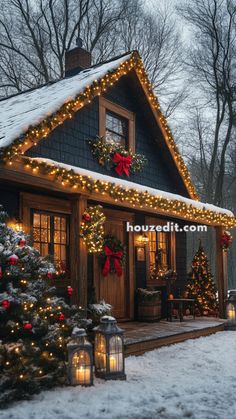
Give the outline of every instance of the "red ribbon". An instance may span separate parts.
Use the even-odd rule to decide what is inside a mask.
[[[115,171],[120,175],[122,175],[124,173],[128,176],[129,176],[129,172],[130,166],[132,162],[132,157],[130,156],[124,157],[120,154],[119,153],[115,153],[113,157],[113,161],[117,166],[115,167]]]
[[[107,246],[106,245],[104,249],[106,257],[106,261],[105,261],[102,273],[104,277],[108,275],[110,271],[110,267],[111,257],[114,258],[114,265],[115,271],[118,276],[121,276],[122,274],[122,267],[120,261],[121,257],[123,256],[123,252],[119,251],[118,252],[114,252]]]

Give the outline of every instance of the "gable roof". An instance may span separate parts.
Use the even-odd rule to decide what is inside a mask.
[[[26,92],[4,99],[0,101],[0,147],[4,160],[10,160],[24,153],[27,149],[36,144],[43,138],[47,137],[51,131],[61,124],[67,119],[73,117],[73,114],[86,105],[96,96],[100,95],[116,82],[123,76],[133,70],[135,71],[156,119],[175,164],[186,188],[191,198],[197,200],[198,198],[195,188],[191,181],[190,175],[182,157],[179,152],[165,118],[160,109],[159,103],[152,89],[151,84],[143,67],[142,61],[138,53],[134,52],[125,54],[110,61],[87,69],[72,77],[66,78]]]

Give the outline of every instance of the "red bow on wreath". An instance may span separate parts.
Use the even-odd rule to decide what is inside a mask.
[[[106,256],[106,260],[103,268],[102,273],[104,277],[107,276],[110,271],[110,261],[111,257],[114,258],[114,265],[115,271],[118,276],[121,276],[122,274],[122,267],[120,261],[123,255],[123,252],[120,251],[114,252],[107,246],[105,246],[104,251]]]
[[[129,172],[130,166],[132,162],[132,156],[123,157],[121,154],[117,153],[115,153],[113,157],[113,162],[118,165],[115,167],[115,171],[120,175],[121,175],[124,173],[128,176],[129,176]]]

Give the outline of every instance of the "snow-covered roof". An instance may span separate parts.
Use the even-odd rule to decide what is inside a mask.
[[[114,70],[121,64],[130,58],[132,54],[126,54],[119,58],[106,63],[89,68],[72,77],[69,77],[47,85],[5,99],[0,102],[0,148],[9,146],[15,140],[25,133],[26,133],[30,126],[35,126],[40,123],[43,119],[51,115],[59,109],[65,103],[72,100],[82,92],[85,88],[90,86],[95,80],[103,77],[109,72]]]
[[[198,196],[185,163],[176,145],[170,130],[166,119],[160,110],[160,106],[146,72],[143,66],[141,58],[136,50],[113,59],[108,62],[97,65],[83,71],[76,75],[17,95],[0,101],[0,154],[3,161],[13,160],[19,156],[21,156],[31,147],[50,134],[50,132],[69,118],[72,118],[74,113],[92,101],[95,96],[99,95],[119,80],[119,78],[134,70],[147,98],[156,119],[163,133],[163,139],[172,156],[174,163],[191,198],[198,199]]]
[[[128,190],[132,189],[139,192],[146,192],[151,195],[156,197],[160,197],[171,201],[184,202],[187,206],[195,208],[201,210],[205,211],[209,211],[220,214],[223,214],[235,220],[234,215],[231,211],[214,205],[201,202],[191,199],[182,196],[177,194],[172,193],[149,187],[129,181],[117,178],[111,176],[103,175],[100,173],[77,167],[44,158],[30,158],[31,161],[34,161],[40,164],[41,163],[45,164],[49,166],[58,167],[64,169],[69,172],[73,171],[76,174],[90,178],[95,181],[97,180],[101,182],[107,183],[114,184]]]

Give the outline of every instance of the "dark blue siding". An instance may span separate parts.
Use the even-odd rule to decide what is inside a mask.
[[[161,134],[154,121],[149,108],[143,98],[143,94],[140,88],[136,88],[130,84],[131,78],[122,78],[115,87],[114,85],[105,96],[110,100],[122,106],[136,114],[136,152],[144,154],[148,160],[148,166],[140,173],[134,174],[130,176],[129,180],[148,186],[167,191],[187,195],[176,169],[170,161],[170,157],[161,144]],[[67,121],[56,129],[48,138],[43,140],[36,146],[31,148],[27,153],[28,156],[33,156],[49,158],[61,162],[80,167],[112,176],[116,176],[114,171],[108,171],[99,165],[97,161],[92,157],[90,149],[87,143],[87,140],[98,135],[98,127],[99,116],[98,101],[96,97],[92,103],[78,112],[73,119]]]

